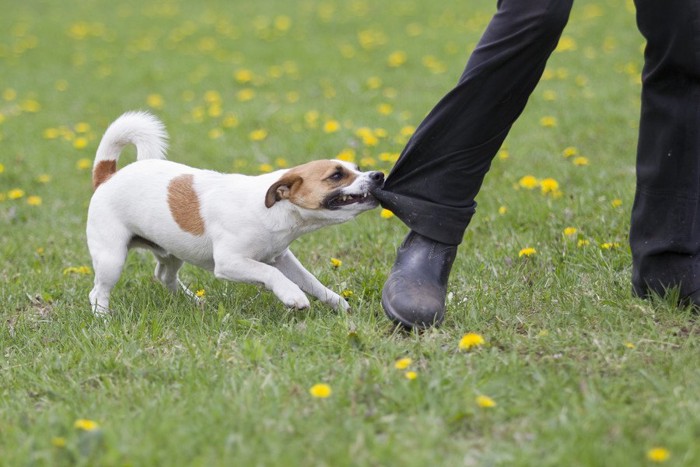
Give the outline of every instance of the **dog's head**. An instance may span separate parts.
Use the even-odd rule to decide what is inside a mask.
[[[361,172],[354,164],[338,160],[320,160],[307,163],[293,168],[284,173],[277,181],[270,186],[266,193],[265,202],[266,207],[270,208],[279,201],[286,200],[298,207],[318,213],[322,217],[342,222],[350,219],[361,212],[375,208],[379,202],[371,195],[369,191],[381,186],[384,180],[384,173],[376,171]]]

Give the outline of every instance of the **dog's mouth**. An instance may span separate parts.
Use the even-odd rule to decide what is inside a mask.
[[[370,193],[362,193],[360,194],[332,194],[323,203],[325,208],[332,210],[355,204],[366,204],[372,207],[376,206],[379,202]]]

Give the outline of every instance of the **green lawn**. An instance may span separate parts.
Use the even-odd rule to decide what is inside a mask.
[[[634,164],[643,46],[630,0],[577,1],[565,34],[529,104],[492,165],[452,274],[445,325],[419,335],[395,331],[381,311],[380,291],[406,228],[377,209],[349,223],[304,236],[291,246],[300,260],[330,288],[350,295],[352,313],[337,313],[315,301],[308,311],[288,311],[267,290],[215,280],[211,274],[186,265],[181,278],[206,297],[201,309],[182,296],[171,296],[151,278],[155,261],[146,253],[133,252],[112,297],[113,318],[105,323],[91,316],[87,296],[93,282],[83,228],[91,190],[89,166],[104,128],[125,110],[150,109],[166,123],[171,137],[170,159],[193,166],[252,174],[323,157],[350,157],[363,166],[388,171],[416,124],[454,83],[494,9],[496,1],[338,0],[187,2],[183,0],[0,2],[0,295],[0,465],[368,465],[577,465],[640,466],[662,461],[667,465],[700,466],[700,326],[693,311],[676,309],[666,300],[647,302],[631,297],[627,234],[634,187]],[[465,333],[481,334],[484,345],[461,351],[458,344]],[[320,382],[331,386],[329,398],[313,398],[309,389]],[[413,360],[406,369],[394,368],[401,357]],[[121,163],[133,161],[133,150],[125,153]]]

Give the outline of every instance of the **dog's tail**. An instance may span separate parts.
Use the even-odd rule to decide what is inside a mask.
[[[166,155],[168,135],[162,122],[150,113],[144,112],[128,112],[122,115],[109,126],[102,138],[97,150],[92,173],[93,188],[95,189],[115,173],[117,169],[117,161],[120,154],[126,145],[131,144],[135,145],[137,150],[137,160],[150,159],[165,159]]]

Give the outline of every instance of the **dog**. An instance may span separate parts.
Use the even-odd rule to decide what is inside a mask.
[[[89,299],[93,312],[98,315],[108,314],[110,293],[119,279],[129,250],[133,248],[148,248],[156,257],[155,277],[172,293],[181,289],[191,297],[196,297],[178,278],[178,271],[185,262],[213,272],[216,278],[266,286],[287,308],[304,309],[310,306],[308,293],[337,310],[349,310],[348,303],[341,296],[327,288],[303,266],[289,249],[289,245],[300,236],[323,227],[348,221],[365,211],[375,208],[379,203],[369,192],[383,184],[384,174],[378,171],[361,172],[354,164],[338,160],[317,160],[294,167],[256,176],[222,173],[194,168],[166,160],[167,134],[163,123],[147,112],[127,112],[114,121],[105,132],[97,149],[92,175],[94,192],[88,208],[86,234],[95,276]],[[117,161],[122,150],[129,144],[136,146],[137,161],[117,170]]]

